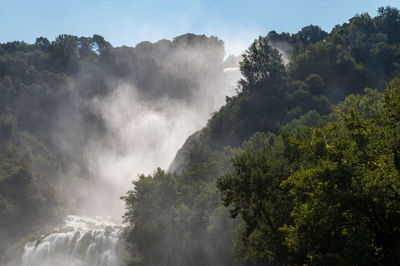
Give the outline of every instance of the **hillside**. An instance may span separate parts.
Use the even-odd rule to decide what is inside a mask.
[[[166,140],[159,135],[159,126],[148,123],[142,119],[165,119],[165,131],[178,127],[167,125],[191,113],[207,117],[211,111],[221,104],[220,96],[208,92],[227,82],[223,76],[223,68],[231,66],[229,62],[224,62],[224,44],[219,38],[188,34],[177,37],[173,40],[161,40],[155,43],[143,42],[133,47],[114,47],[101,36],[81,37],[62,34],[52,41],[40,36],[33,45],[18,41],[0,44],[0,198],[1,228],[0,255],[17,241],[26,235],[52,224],[61,222],[67,214],[76,213],[114,215],[118,218],[122,215],[123,207],[119,198],[126,190],[131,181],[127,178],[116,176],[112,173],[115,162],[109,158],[122,161],[129,157],[129,167],[135,167],[134,154],[143,166],[143,155],[154,154],[152,146]],[[177,136],[167,141],[173,142],[165,150],[175,146]],[[148,131],[141,141],[140,136],[144,130],[153,130],[151,137]],[[116,178],[126,178],[123,183]],[[186,131],[178,130],[186,137]],[[199,104],[208,101],[208,105]]]
[[[153,175],[141,176],[124,198],[128,209],[124,217],[131,226],[127,241],[131,244],[132,265],[313,265],[396,264],[399,260],[397,253],[399,192],[398,139],[399,80],[395,78],[400,72],[400,13],[396,8],[379,8],[376,18],[364,13],[351,18],[348,23],[335,26],[329,34],[313,24],[294,34],[272,32],[255,40],[244,54],[239,67],[243,76],[238,85],[237,94],[227,98],[226,104],[213,114],[204,128],[190,137],[179,151],[167,173],[158,168]],[[236,258],[232,262],[232,249]],[[283,56],[290,61],[285,63]]]
[[[238,266],[269,265],[399,265],[400,214],[400,10],[385,6],[373,17],[366,13],[357,15],[327,32],[315,25],[306,26],[292,34],[273,31],[256,39],[241,56],[225,56],[224,41],[214,36],[187,34],[168,40],[138,43],[135,47],[127,46],[114,47],[100,35],[85,37],[62,34],[51,41],[41,36],[32,44],[17,41],[0,44],[0,265],[15,255],[19,266],[23,247],[33,261],[31,265],[41,265],[43,257],[51,265],[89,261],[127,261],[128,265],[158,266],[215,265]],[[59,254],[44,251],[58,245],[64,253]],[[77,252],[66,252],[67,246]],[[123,217],[125,228],[119,225]]]

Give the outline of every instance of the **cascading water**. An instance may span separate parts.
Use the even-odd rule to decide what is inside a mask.
[[[107,186],[107,192],[110,187],[124,188],[120,191],[117,189],[112,198],[116,199],[126,191],[126,182],[130,181],[131,172],[125,169],[132,169],[137,162],[138,172],[145,172],[171,160],[165,160],[164,151],[174,150],[169,146],[175,143],[176,134],[170,132],[181,132],[181,124],[175,121],[186,121],[190,125],[189,119],[199,116],[199,111],[195,108],[182,111],[173,105],[167,104],[168,108],[161,113],[152,109],[147,110],[147,103],[141,104],[136,102],[136,98],[132,98],[128,92],[132,93],[132,87],[126,89],[122,87],[111,96],[99,104],[102,115],[112,129],[118,128],[118,140],[124,140],[124,145],[137,152],[122,157],[107,150],[105,153],[97,152],[93,154],[104,154],[104,158],[100,156],[100,159],[93,155],[95,163],[90,167],[99,170],[95,177],[102,175],[106,181],[111,174],[120,173],[118,181],[122,179],[121,183],[113,183]],[[64,226],[25,244],[21,264],[19,257],[16,263],[10,265],[35,266],[122,266],[124,262],[124,244],[121,236],[123,227],[104,217],[94,217],[70,215],[66,218]],[[213,93],[219,93],[212,102],[216,105],[200,112],[207,115],[212,111],[223,105],[225,97],[234,94],[234,87],[241,75],[238,67],[224,68],[223,75],[223,80],[220,91],[214,89]],[[145,139],[150,143],[165,143],[169,145],[155,145],[164,147],[163,153],[157,150],[157,154],[163,154],[162,158],[154,157],[154,144],[150,150],[146,145],[142,145],[145,141],[138,142],[129,136],[145,136],[147,132],[158,133]],[[178,139],[184,139],[199,128],[193,127]],[[150,158],[149,164],[143,163],[143,157]],[[96,193],[102,195],[101,200],[105,198],[96,186]],[[200,119],[198,123],[199,127],[206,122]],[[165,130],[157,130],[161,126],[165,125]],[[88,206],[92,207],[97,204],[90,202]],[[166,135],[158,134],[166,131]],[[97,166],[97,159],[101,167]],[[98,205],[104,207],[103,202]],[[185,114],[177,117],[176,114]],[[132,110],[134,105],[138,108]],[[131,142],[126,143],[127,138]],[[118,206],[122,204],[118,200]],[[118,208],[110,208],[115,211]],[[173,138],[166,138],[173,135]],[[165,108],[161,103],[161,108]]]
[[[68,215],[64,226],[55,230],[53,233],[43,236],[37,240],[31,241],[25,244],[22,260],[22,266],[117,266],[122,265],[121,258],[118,253],[120,249],[120,237],[123,226],[110,222],[109,217],[91,217]]]

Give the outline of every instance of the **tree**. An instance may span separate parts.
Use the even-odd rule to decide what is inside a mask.
[[[79,59],[78,42],[78,38],[75,36],[63,34],[57,37],[55,41],[52,42],[51,51],[51,57],[54,63],[57,70],[61,72],[69,72],[76,69],[75,67]]]
[[[378,28],[384,32],[389,38],[389,43],[398,43],[400,40],[400,12],[397,8],[386,6],[388,7],[380,7],[378,10],[378,15],[375,19]]]
[[[39,47],[39,49],[43,51],[44,52],[48,52],[50,48],[50,42],[47,38],[41,37],[37,38],[36,39],[35,45]]]
[[[385,124],[387,125],[387,128],[389,139],[388,138],[394,157],[394,162],[396,167],[399,172],[400,170],[400,78],[396,78],[390,82],[387,88],[384,93],[385,102],[384,103],[385,112],[384,113]]]
[[[323,94],[325,87],[325,83],[323,79],[320,75],[316,74],[311,74],[305,79],[304,84],[304,89],[309,91],[314,95],[319,95]]]
[[[371,93],[361,100],[349,100],[347,110],[343,112],[339,109],[335,120],[324,127],[314,129],[311,138],[302,142],[301,146],[307,161],[287,179],[282,185],[290,188],[294,206],[291,214],[294,220],[293,225],[286,225],[281,229],[285,234],[285,244],[301,263],[316,265],[326,264],[347,265],[361,264],[366,265],[393,265],[399,262],[398,256],[400,239],[399,226],[400,195],[399,174],[396,164],[397,141],[388,128],[399,128],[399,119],[395,117],[398,111],[398,97],[400,90],[399,82],[394,80],[385,93],[384,115],[371,113],[381,110],[374,105],[372,111],[366,112],[362,103],[371,98]],[[367,118],[362,117],[357,109],[363,111]]]
[[[287,264],[289,260],[287,248],[283,244],[284,237],[279,228],[291,221],[290,214],[291,204],[287,190],[279,186],[289,175],[290,159],[286,157],[286,144],[281,136],[277,137],[272,134],[255,133],[248,141],[243,144],[244,152],[233,159],[234,173],[219,178],[217,185],[221,192],[225,206],[230,206],[230,212],[233,218],[238,217],[243,221],[239,226],[237,238],[235,242],[235,252],[241,257],[267,263]]]
[[[322,30],[319,26],[309,25],[310,26],[303,27],[301,31],[296,34],[301,42],[303,43],[305,47],[312,43],[313,44],[321,40],[327,39],[328,33]]]
[[[248,49],[243,55],[243,60],[240,64],[240,69],[245,79],[241,81],[242,84],[245,90],[246,89],[259,83],[271,82],[273,81],[277,82],[284,77],[285,73],[285,69],[280,53],[275,49],[271,47],[268,43],[268,37],[261,37],[254,41]]]

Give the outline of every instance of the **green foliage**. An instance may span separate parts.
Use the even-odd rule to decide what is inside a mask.
[[[377,88],[381,91],[385,88],[386,84],[400,72],[400,58],[399,41],[396,36],[399,27],[395,26],[399,18],[397,9],[386,7],[379,10],[378,15],[374,18],[365,13],[351,18],[349,22],[342,25],[337,25],[329,34],[323,31],[317,26],[310,25],[295,34],[270,32],[266,37],[260,37],[253,42],[249,48],[243,55],[241,66],[243,77],[239,84],[237,95],[227,98],[227,104],[213,115],[199,140],[199,146],[212,150],[221,150],[226,145],[238,146],[255,132],[263,132],[267,131],[278,134],[284,125],[311,111],[315,111],[322,115],[327,115],[332,111],[331,107],[351,94],[361,94],[366,87]],[[284,65],[279,52],[284,53],[292,62]],[[192,155],[196,153],[193,148]]]
[[[363,95],[359,94],[352,94],[346,97],[344,101],[340,103],[334,108],[333,112],[329,115],[329,119],[336,121],[343,120],[344,114],[348,113],[354,109],[358,113],[365,119],[373,119],[377,120],[383,112],[383,95],[376,89],[365,88]]]
[[[396,157],[393,139],[388,130],[388,118],[377,119],[370,113],[377,111],[372,104],[370,112],[365,112],[366,117],[362,117],[357,111],[361,107],[357,104],[370,100],[374,91],[370,90],[368,95],[356,101],[350,98],[346,102],[351,103],[347,112],[341,112],[341,119],[330,123],[325,127],[315,129],[310,139],[302,143],[303,152],[307,157],[307,164],[303,164],[302,168],[294,172],[287,181],[283,182],[283,187],[290,187],[293,198],[294,207],[291,213],[294,219],[294,224],[284,226],[282,230],[286,236],[285,243],[294,254],[300,257],[302,261],[312,264],[339,264],[344,265],[365,264],[396,264],[398,260],[398,245],[400,238],[398,233],[399,209],[399,173],[395,167]],[[400,87],[394,82],[388,88],[384,95],[400,92]],[[393,98],[386,97],[384,114],[388,115],[389,107],[393,102]],[[375,100],[382,99],[378,96]]]
[[[234,221],[229,220],[229,215],[220,204],[219,197],[215,184],[217,177],[230,170],[230,158],[239,151],[227,148],[224,153],[214,153],[208,162],[195,165],[185,171],[180,175],[167,173],[159,169],[149,176],[140,176],[138,180],[133,182],[135,189],[128,192],[124,198],[127,208],[125,215],[125,221],[131,225],[128,231],[127,239],[132,253],[131,265],[240,265],[231,255],[232,242],[229,230],[233,227]]]
[[[321,116],[318,112],[314,111],[309,111],[309,112],[303,115],[296,119],[291,120],[291,121],[283,126],[282,125],[282,130],[285,131],[294,131],[300,129],[304,127],[312,127],[318,125],[323,120],[323,116]]]
[[[385,122],[384,122],[387,126],[387,138],[393,154],[394,156],[394,164],[398,171],[400,171],[400,109],[400,78],[396,78],[390,83],[384,93],[385,102],[384,103],[384,109],[385,111],[383,117]]]
[[[256,39],[245,53],[240,66],[243,78],[238,85],[237,95],[227,98],[227,103],[211,117],[207,126],[190,142],[183,158],[185,171],[173,174],[159,170],[134,182],[135,188],[123,198],[127,205],[126,221],[129,225],[127,239],[132,249],[132,265],[239,265],[246,262],[233,260],[230,249],[233,245],[237,256],[262,264],[398,264],[399,210],[400,133],[399,128],[400,79],[392,80],[383,95],[379,92],[400,72],[400,16],[397,8],[379,8],[376,18],[365,14],[358,15],[327,33],[317,26],[310,25],[295,34],[270,32],[267,36]],[[222,41],[214,37],[186,34],[171,41],[143,42],[134,47],[114,47],[101,36],[83,37],[60,35],[53,42],[41,37],[33,44],[14,42],[0,44],[0,231],[3,238],[16,238],[42,221],[37,217],[52,217],[59,204],[53,184],[59,181],[60,165],[81,164],[83,144],[95,137],[107,135],[103,119],[83,103],[109,95],[115,87],[114,80],[137,85],[145,99],[191,99],[202,82],[222,72],[224,54]],[[52,137],[54,127],[60,131],[83,124],[84,128],[64,141],[78,148],[70,158]],[[192,80],[181,73],[195,73],[202,80]],[[190,55],[184,60],[173,60],[182,51]],[[63,116],[68,116],[66,127],[58,123]],[[231,208],[232,220],[220,201]],[[238,148],[242,144],[241,150],[226,148],[227,144]],[[291,62],[282,62],[282,52]],[[234,228],[234,244],[229,231]],[[327,122],[319,123],[326,116]]]
[[[320,75],[313,73],[315,74],[311,74],[305,79],[304,84],[304,89],[315,95],[319,95],[323,93],[324,91],[325,84],[323,79]]]
[[[365,95],[349,95],[344,102],[337,106],[329,117],[330,122],[317,126],[312,129],[305,127],[292,127],[292,132],[285,131],[279,136],[258,133],[243,144],[244,152],[233,159],[234,173],[218,179],[218,187],[222,192],[224,204],[231,207],[232,217],[240,216],[241,223],[238,225],[235,237],[235,248],[240,257],[277,264],[338,265],[393,265],[398,263],[399,244],[400,240],[399,227],[400,186],[398,181],[400,176],[399,159],[399,142],[400,79],[395,79],[388,86],[383,95],[376,90],[366,89]]]
[[[30,134],[19,132],[16,127],[15,117],[2,115],[0,119],[0,211],[1,218],[0,221],[0,233],[2,236],[2,240],[15,241],[31,230],[37,225],[53,219],[61,206],[60,202],[57,199],[57,192],[52,184],[54,184],[60,180],[60,167],[58,162],[54,156],[48,151],[46,147]],[[0,255],[7,243],[0,241]]]
[[[66,201],[68,205],[72,205],[81,198],[70,195],[71,190],[82,176],[89,184],[88,167],[84,158],[88,146],[100,140],[110,141],[109,132],[102,114],[93,108],[93,103],[112,95],[123,84],[129,84],[132,94],[137,93],[143,98],[154,102],[159,100],[168,101],[190,102],[197,96],[201,84],[205,84],[204,80],[216,80],[216,76],[222,74],[222,65],[224,58],[223,42],[217,38],[200,35],[188,34],[176,37],[173,41],[164,40],[154,43],[142,43],[134,47],[114,47],[101,36],[81,37],[63,34],[50,41],[43,37],[37,38],[35,43],[13,42],[0,44],[0,203],[1,227],[0,256],[4,249],[3,244],[10,244],[27,232],[38,226],[57,218],[61,200]],[[206,162],[209,157],[193,154],[194,161],[203,158]],[[204,152],[208,156],[207,146]],[[72,170],[73,174],[66,172]]]
[[[390,44],[391,43],[398,43],[400,40],[400,13],[398,9],[391,7],[388,6],[385,8],[382,7],[378,9],[378,15],[375,19],[375,23],[377,24],[377,28],[381,30],[388,36]]]
[[[313,43],[326,39],[328,35],[328,33],[322,30],[319,26],[309,25],[310,26],[303,27],[301,31],[296,34],[296,37],[302,42],[305,47],[310,44]]]
[[[224,176],[218,180],[218,187],[222,193],[225,206],[233,205],[230,211],[233,218],[239,215],[244,222],[242,232],[238,237],[241,244],[238,244],[235,249],[239,256],[256,260],[284,263],[287,259],[287,250],[283,244],[283,236],[279,228],[290,221],[290,217],[289,212],[291,208],[291,204],[288,198],[288,191],[280,188],[280,183],[289,176],[289,166],[290,162],[286,156],[286,144],[281,137],[277,137],[271,134],[266,135],[261,133],[256,133],[246,142],[243,145],[244,152],[237,156],[233,160],[233,166],[235,170],[233,174]]]
[[[191,137],[180,157],[184,162],[182,174],[168,174],[158,170],[153,176],[141,177],[136,186],[125,198],[128,208],[126,220],[132,226],[129,243],[136,244],[139,265],[225,265],[205,260],[208,256],[203,248],[206,243],[215,250],[218,245],[205,228],[211,222],[221,238],[228,238],[222,224],[233,230],[234,241],[229,240],[223,245],[232,245],[236,257],[246,260],[247,264],[272,265],[394,265],[399,263],[399,200],[400,140],[399,123],[400,79],[393,80],[382,94],[388,82],[399,74],[399,10],[388,7],[379,9],[378,16],[372,17],[365,13],[351,18],[348,23],[338,25],[328,34],[317,26],[309,25],[296,34],[270,32],[267,36],[256,39],[243,56],[241,67],[243,78],[239,83],[236,96],[228,97],[226,104],[211,117],[206,127]],[[214,150],[221,151],[228,145],[239,147],[242,143],[241,150],[232,160],[233,169],[227,168],[219,173],[217,184],[219,191],[215,191],[216,170]],[[229,223],[217,199],[219,195],[233,218]],[[173,239],[179,243],[160,253],[166,239]],[[149,217],[151,229],[135,222],[135,214],[142,221]],[[284,64],[280,55],[284,52],[291,62]],[[192,238],[199,240],[194,248],[189,243]],[[196,262],[182,258],[189,254],[188,258],[196,258]],[[181,258],[174,252],[183,249]],[[143,187],[147,187],[146,193],[139,194]],[[194,198],[200,204],[192,204]]]
[[[267,37],[262,37],[260,36],[258,40],[254,41],[243,56],[243,60],[240,62],[240,68],[245,80],[242,80],[241,82],[245,90],[249,88],[260,83],[265,83],[269,81],[274,82],[279,82],[279,79],[281,79],[285,73],[285,71],[282,59],[278,51],[269,45]]]
[[[241,90],[238,95],[227,99],[227,104],[221,108],[218,112],[213,115],[208,124],[209,129],[205,134],[204,140],[208,141],[212,149],[220,149],[227,144],[232,145],[238,145],[244,140],[248,138],[256,131],[269,130],[273,132],[278,132],[280,127],[280,122],[286,119],[285,112],[289,104],[289,99],[285,85],[286,71],[280,53],[269,45],[267,37],[259,37],[250,47],[243,56],[243,60],[241,63],[241,71],[244,77],[240,82]]]

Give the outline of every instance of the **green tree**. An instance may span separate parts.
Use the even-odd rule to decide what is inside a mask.
[[[283,182],[283,187],[290,187],[294,205],[291,215],[294,219],[293,225],[285,225],[282,229],[286,236],[285,243],[297,259],[303,263],[316,265],[327,264],[350,265],[360,264],[365,265],[390,265],[397,264],[399,260],[398,256],[400,239],[399,226],[400,187],[398,182],[399,172],[396,168],[396,143],[395,138],[386,127],[399,126],[397,119],[392,119],[398,109],[397,96],[400,90],[399,84],[397,80],[390,85],[385,93],[384,116],[364,111],[368,118],[363,118],[357,110],[363,109],[362,101],[349,100],[350,105],[346,112],[339,112],[335,120],[324,127],[314,129],[312,136],[301,145],[307,159],[300,169],[292,173],[288,180]],[[371,94],[365,97],[371,98]]]
[[[245,79],[241,81],[244,90],[245,90],[259,83],[264,83],[270,81],[279,82],[279,80],[283,78],[285,74],[285,69],[280,53],[269,45],[267,37],[260,37],[252,43],[248,49],[243,55],[243,59],[240,65],[240,69]]]
[[[328,33],[322,30],[319,26],[309,25],[310,26],[303,27],[300,32],[296,34],[301,42],[304,44],[304,47],[312,43],[315,43],[322,40],[326,39],[328,35]]]
[[[384,105],[385,110],[384,115],[385,122],[388,133],[388,140],[394,156],[394,162],[396,167],[400,172],[400,78],[396,78],[390,83],[384,93],[385,100]]]
[[[63,34],[58,36],[55,41],[52,42],[51,49],[51,58],[53,61],[54,65],[59,72],[70,72],[74,70],[79,59],[78,42],[78,38],[75,36]]]
[[[325,83],[323,79],[320,75],[316,74],[311,74],[305,79],[304,84],[304,89],[309,91],[314,95],[319,95],[323,94],[325,87]]]
[[[280,187],[280,183],[289,177],[291,158],[287,156],[287,145],[281,136],[277,137],[271,134],[255,133],[243,146],[244,152],[233,159],[234,173],[219,178],[217,186],[222,191],[222,198],[225,206],[230,206],[230,211],[233,218],[238,217],[243,221],[239,226],[235,242],[235,248],[236,254],[247,259],[267,263],[285,264],[289,262],[288,251],[283,244],[284,236],[279,228],[291,221],[290,215],[291,203],[288,191],[284,188]]]

